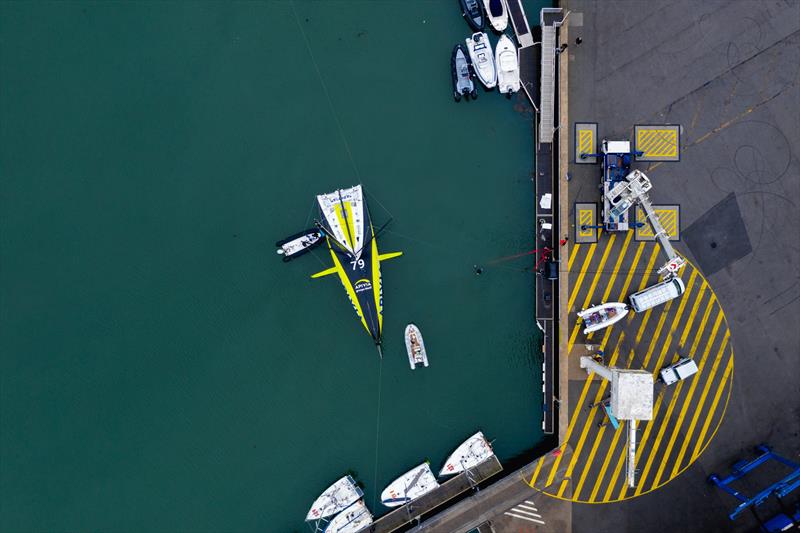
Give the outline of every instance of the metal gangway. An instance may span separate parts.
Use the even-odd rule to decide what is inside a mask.
[[[554,114],[555,104],[555,67],[556,45],[556,30],[563,23],[563,19],[557,21],[553,20],[553,15],[560,15],[562,8],[543,8],[540,13],[540,23],[542,30],[542,43],[540,81],[540,95],[541,101],[540,110],[539,143],[552,143],[555,130],[554,124],[555,120]]]

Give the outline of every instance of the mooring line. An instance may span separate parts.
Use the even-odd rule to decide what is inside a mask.
[[[378,390],[378,394],[376,424],[375,455],[373,483],[374,488],[372,509],[376,509],[376,505],[378,485],[377,479],[379,456],[379,438],[380,420],[381,404],[382,382],[382,367],[383,359],[379,358]]]
[[[290,4],[298,26],[305,42],[307,49],[324,92],[333,117],[335,121],[350,161],[353,167],[359,183],[361,183],[361,175],[355,162],[342,126],[337,114],[327,86],[322,75],[318,64],[315,58],[309,41],[306,33],[301,23],[293,1]]]

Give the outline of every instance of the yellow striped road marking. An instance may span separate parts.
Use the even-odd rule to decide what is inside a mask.
[[[628,232],[622,248],[615,264],[610,278],[607,284],[601,300],[603,302],[607,301],[607,299],[613,287],[621,265],[633,236],[633,232]]]
[[[692,393],[699,380],[694,378],[691,382],[690,390],[686,398],[683,402],[683,406],[680,412],[678,419],[663,456],[663,459],[656,473],[654,481],[652,485],[654,487],[658,486],[662,475],[667,464],[682,422],[689,405]],[[714,303],[710,298],[708,309],[703,317],[702,326],[696,337],[702,337],[710,310]],[[721,322],[722,314],[720,313],[715,323],[712,334],[712,340]],[[702,372],[703,360],[699,366],[699,370],[697,378]],[[673,402],[677,397],[677,395],[673,397]],[[654,448],[653,453],[656,453]]]
[[[650,278],[653,273],[655,261],[659,253],[659,247],[654,245],[652,251],[643,275],[638,288],[636,292],[643,290],[648,284]],[[628,323],[632,322],[636,314],[632,312],[628,315],[627,319]]]
[[[699,456],[704,439],[717,407],[722,392],[726,387],[727,380],[733,368],[733,355],[731,351],[726,367],[726,368],[709,410],[709,414],[706,418],[692,454],[691,461],[693,461]]]
[[[556,496],[562,497],[571,477],[574,468],[589,432],[589,428],[594,426],[594,415],[597,409],[592,409],[589,413],[582,429],[581,435],[575,448],[559,490]],[[620,336],[617,342],[608,366],[612,366],[615,364],[619,354],[619,348],[624,338],[624,332],[621,332]],[[601,380],[600,386],[597,392],[593,403],[598,403],[603,397],[607,384],[607,380]],[[582,405],[578,404],[572,416],[579,415],[582,411]]]
[[[592,153],[593,139],[593,129],[583,129],[579,131],[579,147],[580,153],[579,155]]]
[[[619,300],[623,300],[630,284],[637,267],[646,243],[639,243],[635,254],[634,259],[630,267],[621,291],[620,290],[620,295]],[[588,334],[587,338],[592,340],[594,332]]]
[[[568,313],[572,308],[574,302],[589,266],[594,253],[597,247],[596,243],[592,243],[587,254],[573,290],[571,292],[568,304]]]
[[[615,432],[609,449],[609,453],[607,453],[604,460],[599,474],[596,480],[588,500],[590,502],[597,502],[596,497],[601,485],[614,450],[621,434],[625,433],[624,424],[620,424],[620,425]]]
[[[715,303],[712,292],[702,318],[698,326],[698,330],[695,336],[693,344],[693,351],[702,337],[708,321],[708,317]],[[659,467],[657,478],[651,487],[657,487],[659,478],[668,459],[673,446],[675,434],[669,441],[667,450]],[[677,388],[670,402],[670,408],[666,417],[662,422],[664,427],[668,424],[672,410],[677,403],[679,395]],[[634,495],[640,494],[644,487],[646,478],[644,471],[638,482]],[[650,454],[650,458],[655,457],[660,443],[660,438],[656,437]],[[625,485],[620,492],[620,498],[624,497],[627,490],[627,485]],[[639,448],[643,452],[645,449],[646,440],[643,438]],[[676,426],[676,434],[680,424],[681,418]],[[691,328],[691,321],[686,325]],[[714,329],[714,336],[716,333],[716,329]],[[662,436],[660,430],[658,435]],[[696,383],[697,379],[692,382]]]
[[[578,254],[578,250],[580,249],[580,243],[576,243],[572,248],[569,259],[568,264],[568,271],[571,271],[572,265],[574,261]]]
[[[611,275],[601,299],[601,302],[606,302],[614,285],[617,276],[620,270],[621,265],[633,236],[633,232],[628,232],[621,251],[619,253]],[[577,322],[576,325],[572,333],[568,342],[568,349],[567,354],[570,353],[580,327]],[[594,332],[591,332],[587,338],[591,338]],[[636,260],[638,263],[638,255]]]
[[[661,353],[656,364],[654,374],[656,374],[666,353],[672,342],[673,333],[679,324],[690,296],[697,271],[693,271],[694,276],[690,278],[687,289],[682,297],[675,319],[672,323],[670,330],[665,343],[663,345]],[[626,450],[624,446],[619,454],[612,478],[605,492],[603,501],[609,501],[623,463],[626,456]],[[649,435],[654,425],[650,423],[647,425],[642,439],[638,446],[640,450],[644,450],[642,443],[646,443]],[[619,436],[615,434],[615,438],[609,450],[607,460],[613,455]],[[654,414],[653,418],[655,421],[660,403],[660,396],[654,407]],[[702,300],[706,285],[702,284],[698,298]],[[685,327],[690,328],[692,323],[690,318]],[[592,493],[596,493],[599,488],[599,480],[598,485]],[[647,362],[642,366],[647,368]],[[647,476],[642,475],[640,480]],[[650,468],[645,467],[645,472]],[[650,355],[644,360],[647,361]]]
[[[654,157],[673,156],[677,155],[677,131],[673,129],[640,129],[638,133],[636,146],[637,150],[644,152],[644,158]]]
[[[539,460],[536,467],[531,479],[529,483],[529,487],[530,486],[533,488],[539,474],[542,468],[542,466],[544,462],[545,457],[544,456],[539,459]]]
[[[699,305],[701,301],[707,286],[705,282],[701,287],[701,291],[691,310],[687,324],[687,327],[685,327],[679,341],[679,347],[683,347],[687,338],[691,331],[691,325],[699,308]]]
[[[562,457],[578,419],[581,412],[582,411],[579,409],[574,410],[568,426],[564,440],[560,447],[561,453],[555,460],[547,479],[546,486],[550,486],[552,484]],[[585,382],[580,396],[577,405],[583,405],[586,399],[587,393],[591,386],[594,374],[589,374]],[[601,351],[604,347],[611,329],[606,327],[607,332],[601,345]]]
[[[668,333],[655,366],[654,377],[658,372],[661,366],[661,363],[668,349],[672,345],[673,332],[680,322],[684,312],[687,303],[690,299],[698,271],[694,270],[687,285],[669,332]],[[645,451],[647,442],[651,432],[656,425],[654,423],[657,418],[663,397],[663,393],[658,396],[654,406],[653,413],[653,419],[647,424],[642,438],[641,438],[638,446],[640,453]],[[646,369],[648,365],[657,341],[660,335],[658,330],[652,339],[643,363],[642,367]],[[644,485],[641,481],[645,479],[653,459],[653,455],[651,453],[644,470],[644,474],[640,478],[639,488]],[[626,455],[626,451],[624,446],[619,456],[617,464],[617,469],[621,468],[622,462]],[[612,456],[615,450],[616,442],[615,440],[607,455]],[[615,480],[610,484],[608,495],[613,487]],[[704,288],[701,288],[699,298],[702,299]],[[691,327],[691,322],[687,322],[686,327]],[[659,327],[663,326],[660,320]]]
[[[671,328],[667,335],[665,347],[670,346],[672,339],[672,333],[677,326],[681,318],[687,302],[691,293],[695,281],[697,277],[697,271],[693,271],[686,286],[686,290],[683,295],[676,314],[672,322]],[[669,313],[665,312],[657,327],[656,333],[652,338],[642,366],[643,368],[647,368],[663,325],[663,321]],[[675,301],[671,300],[668,305]],[[658,364],[655,369],[658,370]]]
[[[563,496],[568,484],[580,454],[589,432],[589,428],[594,426],[594,415],[597,409],[592,409],[584,422],[580,437],[570,460],[560,488],[558,490],[558,497]],[[620,334],[610,360],[607,366],[614,366],[619,356],[619,347],[625,337],[625,333],[623,330]],[[602,379],[594,399],[595,404],[602,400],[608,382]],[[578,405],[576,410],[574,411],[573,416],[581,414],[582,406]],[[612,331],[609,327],[608,331]]]
[[[705,384],[702,391],[690,425],[683,438],[683,444],[682,444],[677,458],[674,465],[671,477],[676,475],[683,459],[697,423],[702,412],[711,385],[715,377],[725,349],[729,339],[730,333],[728,329],[725,334],[711,369],[705,378]],[[713,417],[713,410],[706,415],[710,418]],[[724,386],[724,382],[720,385]]]
[[[597,434],[589,455],[586,461],[578,482],[575,486],[571,500],[577,501],[586,479],[589,472],[592,468],[595,456],[603,436],[606,428],[610,424],[605,424],[600,427]],[[628,358],[625,367],[629,369],[634,357],[634,350],[630,349]],[[603,477],[605,473],[605,468],[600,470],[599,478]],[[602,400],[602,396],[601,396],[594,402],[598,402]],[[593,409],[602,409],[602,407],[596,407]],[[604,467],[607,467],[607,462],[604,462]],[[603,384],[607,383],[604,380]],[[601,412],[601,417],[604,415]]]
[[[579,222],[580,226],[578,228],[578,237],[592,237],[596,228],[589,228],[583,229],[583,226],[595,226],[594,215],[594,210],[590,209],[579,209]]]
[[[680,395],[683,388],[684,381],[679,381],[672,392],[672,396],[667,407],[667,411],[659,425],[658,432],[644,466],[641,475],[638,476],[638,481],[634,495],[638,496],[642,491],[649,472],[657,452],[673,410],[678,403],[675,399]],[[655,422],[662,405],[662,399],[664,396],[663,391],[658,397],[657,404],[653,410],[653,419],[647,425],[647,430],[655,426]],[[625,482],[620,493],[620,498],[624,497],[629,485]],[[643,437],[639,445],[639,450],[644,451],[641,445],[646,442]],[[625,456],[624,449],[620,459]],[[649,432],[644,436],[649,437]],[[643,458],[640,454],[639,459]]]
[[[583,303],[582,309],[586,309],[591,301],[595,289],[598,281],[602,275],[604,267],[616,237],[616,234],[612,234],[610,239],[603,254],[597,271],[595,274],[589,289]],[[569,339],[567,354],[571,351],[572,346],[577,335],[581,328],[582,319],[576,317],[575,321],[575,325]]]
[[[649,454],[646,462],[639,479],[640,479],[636,494],[637,496],[644,487],[644,483],[650,470],[658,448],[667,426],[667,423],[676,404],[676,400],[681,387],[676,387],[674,392],[666,415],[659,425],[660,426],[652,449]],[[654,367],[654,377],[659,372],[665,356],[673,341],[675,329],[679,323],[686,304],[689,300],[687,297],[689,292],[690,286],[687,290],[683,297],[684,298],[678,311],[678,315],[673,324]],[[639,446],[639,449],[643,451],[647,448],[643,447],[647,442],[651,432],[655,425],[651,423],[647,425]],[[696,307],[702,301],[707,285],[704,281],[694,305]],[[684,328],[689,330],[693,325],[693,317],[690,315]],[[656,420],[658,415],[658,409],[654,409],[653,420]],[[620,457],[620,463],[625,454],[624,449]],[[696,278],[692,277],[690,283]],[[693,271],[693,275],[697,273],[697,271]],[[678,383],[680,386],[683,382]]]
[[[636,292],[642,291],[649,283],[649,280],[653,273],[653,269],[656,257],[658,256],[659,250],[658,246],[654,246],[644,274]],[[636,345],[641,338],[641,335],[648,321],[652,311],[652,309],[647,309],[637,334]],[[631,312],[627,318],[629,325],[636,316],[636,312]]]

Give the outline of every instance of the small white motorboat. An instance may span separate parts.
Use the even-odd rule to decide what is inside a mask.
[[[488,89],[495,87],[497,80],[497,76],[491,44],[485,32],[475,32],[471,37],[466,39],[466,43],[475,73],[483,85]]]
[[[333,515],[344,510],[363,496],[363,492],[356,484],[351,476],[347,475],[338,480],[324,491],[314,502],[306,517],[306,521],[316,521]]]
[[[414,370],[418,364],[422,364],[426,367],[429,367],[427,354],[421,333],[417,326],[413,324],[408,324],[405,329],[405,341],[410,365],[412,370]]]
[[[629,311],[629,307],[625,303],[611,302],[588,308],[577,313],[578,318],[583,319],[585,327],[583,331],[584,334],[599,330],[612,325],[626,316]]]
[[[430,468],[429,464],[425,462],[402,475],[387,486],[381,494],[381,500],[384,505],[388,507],[396,507],[409,502],[437,488],[439,484]]]
[[[306,253],[323,242],[323,232],[315,228],[309,229],[286,238],[275,243],[277,248],[276,253],[283,256],[283,261],[287,262],[294,258]]]
[[[360,499],[346,509],[334,517],[326,527],[324,533],[355,533],[361,530],[373,522],[373,517],[363,501]]]
[[[500,93],[510,95],[519,91],[520,87],[520,71],[517,50],[512,40],[507,35],[502,35],[497,44],[495,50],[495,62],[497,73],[497,85]]]
[[[491,445],[486,439],[483,433],[479,431],[458,447],[449,457],[440,471],[439,476],[444,476],[456,474],[480,464],[494,455]]]
[[[491,26],[498,32],[504,32],[508,25],[508,11],[504,0],[483,0],[486,14]]]

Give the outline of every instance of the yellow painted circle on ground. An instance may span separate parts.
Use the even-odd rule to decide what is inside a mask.
[[[681,356],[692,355],[699,368],[698,374],[669,387],[657,382],[654,400],[654,420],[638,423],[636,463],[636,486],[630,489],[626,484],[627,428],[623,421],[615,431],[601,407],[588,408],[609,396],[609,384],[595,376],[571,375],[569,396],[570,420],[566,439],[544,466],[542,458],[529,482],[535,488],[553,497],[581,503],[609,503],[633,498],[660,488],[691,466],[708,446],[721,424],[730,398],[733,375],[733,352],[728,321],[713,289],[699,270],[689,262],[680,274],[687,288],[680,298],[646,312],[630,315],[612,327],[594,333],[584,340],[574,313],[589,303],[618,300],[656,282],[653,265],[658,259],[659,249],[652,243],[631,243],[630,234],[619,239],[575,248],[576,257],[570,257],[570,320],[567,328],[570,348],[584,344],[600,345],[608,366],[649,369],[657,377],[658,370]],[[620,265],[632,257],[634,263],[625,269]],[[571,364],[577,365],[577,355],[573,352]]]

